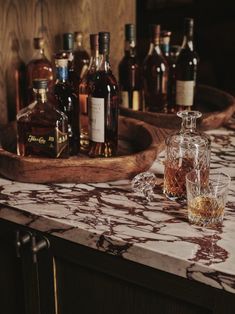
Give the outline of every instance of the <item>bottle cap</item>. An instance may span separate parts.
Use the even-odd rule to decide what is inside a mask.
[[[108,32],[99,32],[99,52],[100,54],[109,53],[110,39],[110,33]]]
[[[46,79],[34,79],[33,82],[33,88],[36,89],[47,89],[48,84],[48,80]]]
[[[125,24],[125,40],[131,42],[131,41],[135,41],[136,40],[136,36],[135,25],[133,24]]]
[[[97,34],[90,34],[90,49],[93,50],[98,50],[99,44],[99,35]]]
[[[66,50],[73,50],[74,38],[74,34],[72,33],[64,33],[63,36],[63,49]]]
[[[44,46],[44,39],[41,37],[37,37],[33,38],[33,45],[35,49],[42,49]]]

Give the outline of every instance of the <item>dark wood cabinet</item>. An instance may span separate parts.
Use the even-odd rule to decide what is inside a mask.
[[[235,314],[235,300],[234,295],[211,287],[126,260],[119,256],[114,256],[50,235],[46,234],[0,219],[0,247],[1,251],[0,268],[0,286],[1,292],[0,313],[9,314],[76,314],[80,313],[85,314],[95,313],[106,314],[138,314],[142,313],[151,314]],[[15,245],[16,241],[15,235],[18,230],[22,236],[29,232],[31,237],[35,237],[37,244],[46,239],[49,246],[37,251],[36,262],[32,253],[38,250],[32,250],[32,241],[20,248],[20,259],[16,257]]]

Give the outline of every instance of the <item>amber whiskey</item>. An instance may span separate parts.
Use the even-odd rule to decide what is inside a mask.
[[[149,52],[144,61],[144,92],[145,104],[148,110],[152,112],[167,112],[167,96],[168,80],[168,76],[169,70],[167,61],[164,56],[161,50],[160,45],[160,25],[151,25],[151,40]]]
[[[54,73],[52,64],[45,55],[44,50],[44,39],[41,37],[37,37],[39,38],[34,38],[33,43],[35,51],[31,61],[27,64],[26,68],[27,76],[28,101],[28,103],[30,103],[34,100],[33,81],[35,79],[46,79],[48,82],[48,89],[50,93],[52,92],[54,84]]]
[[[121,94],[121,106],[125,108],[129,108],[135,110],[143,110],[143,89],[141,68],[136,54],[136,45],[135,24],[125,24],[125,52],[124,56],[119,64],[119,83]]]
[[[65,158],[69,156],[68,127],[68,120],[65,114],[55,108],[53,104],[48,101],[47,93],[48,87],[48,81],[43,79],[37,79],[33,81],[33,87],[35,99],[28,107],[22,109],[17,115],[17,154],[23,156],[35,156],[55,158]]]
[[[111,70],[109,62],[110,33],[106,32],[99,32],[99,51],[101,58],[99,69],[95,73],[89,87],[91,92],[89,96],[88,106],[89,118],[89,140],[90,142],[89,157],[110,157],[116,155],[118,142],[118,120],[119,98],[119,91],[117,82]]]
[[[94,73],[98,70],[99,63],[98,34],[90,34],[90,40],[91,56],[88,70],[85,74],[83,78],[81,80],[79,86],[79,95],[80,117],[80,140],[81,150],[86,151],[88,150],[89,146],[88,123],[88,96],[90,92],[89,89],[89,85],[92,81]]]

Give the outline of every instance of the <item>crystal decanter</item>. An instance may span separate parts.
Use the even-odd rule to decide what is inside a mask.
[[[164,173],[164,193],[169,199],[176,200],[182,200],[186,198],[186,186],[185,177],[187,173],[194,169],[200,170],[206,180],[208,178],[210,163],[210,148],[211,144],[210,139],[207,135],[196,130],[196,119],[202,116],[201,112],[196,111],[183,111],[176,114],[182,119],[181,128],[179,132],[169,135],[166,140],[166,155]]]

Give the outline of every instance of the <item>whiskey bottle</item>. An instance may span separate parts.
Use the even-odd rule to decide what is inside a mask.
[[[47,95],[48,85],[48,81],[44,79],[33,80],[33,88],[35,99],[29,106],[22,109],[17,115],[17,154],[23,156],[35,156],[55,158],[65,158],[69,156],[68,129],[68,119],[64,113],[56,109],[52,103],[48,101]]]
[[[121,92],[121,106],[135,110],[143,110],[143,91],[141,70],[136,54],[136,43],[135,24],[125,24],[125,54],[123,58],[119,64],[119,84]]]
[[[185,18],[184,23],[184,35],[182,47],[176,63],[176,111],[191,110],[193,105],[197,71],[198,59],[197,53],[195,52],[193,42],[194,20],[191,18]]]
[[[78,83],[84,76],[88,69],[88,68],[90,61],[90,57],[88,53],[85,49],[83,45],[83,33],[81,32],[75,32],[75,47],[73,52],[74,56],[74,66],[75,76]]]
[[[119,93],[117,81],[112,73],[110,66],[109,59],[110,33],[106,32],[99,32],[99,53],[101,57],[100,65],[98,71],[96,71],[92,80],[89,86],[90,92],[88,104],[89,120],[89,138],[90,142],[89,155],[91,157],[110,157],[116,155],[118,143],[118,121],[119,99]]]
[[[79,94],[80,116],[80,140],[81,150],[87,151],[87,150],[89,146],[88,123],[88,104],[87,104],[89,92],[89,84],[91,83],[93,75],[98,69],[99,63],[99,53],[98,38],[98,34],[90,34],[90,42],[91,56],[89,65],[88,70],[85,74],[83,78],[81,80],[79,86]]]
[[[33,80],[36,79],[44,79],[48,80],[48,89],[50,93],[52,92],[54,83],[54,75],[53,68],[51,63],[47,58],[44,53],[44,39],[40,37],[38,38],[34,38],[33,42],[34,46],[35,52],[31,61],[27,64],[26,68],[28,96],[28,103],[32,102],[34,98],[33,85]]]
[[[160,25],[152,25],[151,30],[151,38],[150,49],[148,54],[144,61],[144,88],[145,104],[148,110],[152,112],[167,112],[167,97],[168,75],[168,65],[166,60],[160,48]]]
[[[79,114],[79,105],[77,96],[74,91],[73,88],[68,79],[68,58],[63,59],[57,58],[59,59],[55,59],[56,69],[56,76],[57,76],[55,85],[54,89],[54,93],[58,108],[67,115],[68,119],[68,131],[69,143],[70,155],[76,155],[79,153],[80,145],[80,137]]]
[[[63,59],[67,58],[68,60],[68,78],[69,82],[75,86],[75,82],[74,63],[74,56],[73,52],[74,42],[74,34],[72,33],[64,33],[63,36],[63,49],[60,55],[59,53],[56,57]]]

